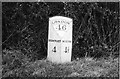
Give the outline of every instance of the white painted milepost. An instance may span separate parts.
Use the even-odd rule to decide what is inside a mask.
[[[49,25],[48,40],[48,53],[47,58],[48,60],[53,62],[56,63],[60,63],[71,62],[72,48],[72,30],[73,20],[71,18],[60,16],[56,16],[49,18]]]

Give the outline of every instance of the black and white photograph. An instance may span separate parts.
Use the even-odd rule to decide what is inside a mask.
[[[77,0],[71,1],[73,0],[60,0],[56,1],[52,0],[40,0],[36,1],[22,0],[10,0],[6,1],[6,0],[1,2],[1,31],[1,49],[2,49],[0,70],[2,74],[0,76],[3,79],[9,78],[16,79],[27,79],[32,78],[45,79],[43,78],[52,79],[70,79],[68,78],[79,79],[87,78],[92,79],[92,78],[99,79],[97,78],[104,79],[119,79],[119,75],[120,73],[119,69],[120,65],[119,66],[120,60],[119,62],[120,55],[119,57],[120,50],[119,52],[120,46],[120,32],[119,34],[120,28],[119,22],[120,16],[120,3],[117,1],[110,1],[112,2],[102,0],[101,2],[98,0],[94,1],[94,0],[81,1]]]

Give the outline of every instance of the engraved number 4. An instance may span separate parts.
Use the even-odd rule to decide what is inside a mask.
[[[69,47],[65,47],[65,53],[69,53]]]
[[[52,51],[55,52],[56,52],[56,47],[54,47]]]

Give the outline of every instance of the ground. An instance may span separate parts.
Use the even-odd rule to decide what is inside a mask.
[[[80,59],[78,58],[77,60],[73,60],[73,61],[68,63],[60,64],[53,63],[47,60],[48,59],[38,60],[34,62],[30,62],[23,66],[19,68],[17,68],[8,72],[4,75],[4,77],[9,75],[10,76],[14,76],[27,77],[29,76],[34,77],[32,76],[37,77],[118,77],[118,58],[114,59],[107,60],[103,59],[100,59],[98,60],[87,57],[88,58],[80,58]]]

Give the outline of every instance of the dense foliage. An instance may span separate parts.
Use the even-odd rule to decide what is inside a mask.
[[[69,17],[73,19],[73,45],[72,56],[73,58],[86,56],[97,57],[106,56],[104,57],[113,56],[118,56],[119,36],[119,3],[115,2],[103,2],[99,3],[93,2],[95,3],[89,2],[52,2],[29,2],[31,3],[25,2],[26,3],[18,2],[9,2],[5,3],[2,3],[2,49],[15,50],[19,50],[25,55],[29,57],[33,60],[39,59],[43,58],[47,56],[47,50],[48,30],[48,21],[49,17],[56,16],[64,16]]]
[[[97,76],[108,75],[112,74],[114,76],[118,75],[118,59],[106,61],[106,60],[102,61],[102,60],[97,64],[95,60],[91,59],[92,58],[102,58],[100,57],[109,58],[114,58],[118,57],[120,44],[119,31],[120,27],[119,26],[119,3],[117,2],[102,2],[98,3],[94,2],[55,2],[22,2],[5,2],[7,3],[2,3],[2,47],[3,51],[2,54],[3,76],[7,76],[9,75],[14,76],[29,76],[32,74],[40,76],[41,74],[43,75],[52,76],[61,75],[65,75],[67,74],[64,73],[69,73],[67,75],[72,74],[73,76],[77,74],[77,75],[81,76],[88,75],[93,75]],[[73,19],[73,39],[72,58],[73,60],[77,58],[78,61],[72,61],[72,64],[65,66],[67,65],[55,65],[50,63],[45,60],[45,62],[41,61],[36,62],[35,60],[39,60],[47,57],[47,52],[48,30],[48,21],[49,17],[53,17],[54,16],[62,16],[69,17]],[[85,59],[81,59],[79,60],[80,57],[85,57]],[[87,60],[87,57],[91,57],[89,58]],[[101,66],[96,66],[96,65],[100,65]],[[61,70],[58,69],[60,68]],[[59,74],[54,74],[57,73]]]

